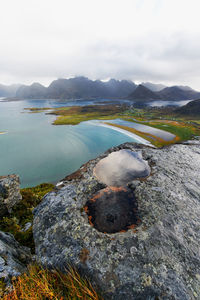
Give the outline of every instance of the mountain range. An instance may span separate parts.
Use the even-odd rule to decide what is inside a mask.
[[[64,79],[58,79],[54,81],[46,88],[38,83],[35,83],[30,86],[21,86],[16,93],[16,98],[37,98],[60,99],[70,99],[93,98],[103,98],[101,97],[110,98],[123,98],[130,94],[137,86],[133,82],[125,80],[120,81],[118,80],[112,79],[106,82],[98,80],[93,81],[85,77],[74,77],[76,78]]]
[[[0,97],[13,97],[15,96],[17,91],[21,85],[20,84],[6,85],[0,84]]]
[[[128,97],[130,100],[146,102],[154,100],[173,100],[177,101],[182,100],[192,100],[200,98],[200,93],[190,88],[186,89],[185,88],[185,87],[178,86],[166,87],[160,91],[154,92],[141,84],[137,86],[137,87]]]
[[[60,79],[54,80],[47,88],[39,83],[34,83],[30,85],[12,85],[10,86],[0,85],[0,97],[13,97],[19,99],[85,99],[83,98],[91,99],[98,98],[123,99],[127,99],[135,101],[146,102],[154,100],[187,100],[200,98],[200,93],[186,86],[177,86],[167,87],[161,84],[155,84],[148,82],[138,85],[131,81],[127,80],[120,80],[110,79],[109,81],[91,80],[83,76],[67,79]]]

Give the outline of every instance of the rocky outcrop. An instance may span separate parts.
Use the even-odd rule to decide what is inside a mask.
[[[19,176],[18,176],[14,174],[12,175],[4,176],[0,176],[0,217],[2,217],[6,214],[10,212],[11,212],[13,206],[17,203],[22,199],[22,197],[20,193],[20,183]]]
[[[200,299],[200,250],[199,246],[200,238],[200,191],[199,187],[200,177],[200,139],[186,144],[179,144],[161,149],[156,149],[132,143],[127,143],[111,149],[96,159],[89,162],[72,175],[65,178],[56,189],[45,196],[42,203],[34,210],[34,235],[37,259],[44,265],[64,270],[69,263],[76,265],[80,270],[84,270],[102,289],[105,299],[134,299],[193,300]],[[151,174],[146,178],[136,178],[122,187],[108,187],[98,181],[93,172],[94,168],[101,159],[107,157],[109,153],[115,152],[122,149],[137,152],[147,162],[151,169]]]
[[[5,282],[8,284],[10,283],[10,279],[14,276],[18,276],[26,270],[26,265],[31,262],[31,256],[30,249],[26,247],[20,245],[14,238],[11,234],[3,232],[0,231],[0,278],[4,278]]]

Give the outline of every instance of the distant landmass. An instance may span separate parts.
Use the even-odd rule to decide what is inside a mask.
[[[164,89],[165,88],[167,88],[167,86],[162,84],[157,84],[149,82],[145,82],[141,83],[141,84],[154,92],[158,92]],[[180,86],[175,86],[177,87],[181,89],[181,90],[188,91],[194,91],[191,87],[187,86],[186,86],[178,85]]]
[[[177,109],[176,108],[176,113],[180,114],[181,115],[191,116],[195,117],[199,117],[200,115],[200,99],[198,99],[193,101],[192,101],[181,107]]]
[[[18,90],[21,85],[20,84],[6,85],[0,84],[0,97],[15,97],[16,95],[17,90]]]
[[[187,86],[177,86],[167,87],[161,84],[156,84],[148,82],[138,85],[131,81],[127,80],[122,80],[110,79],[109,81],[91,80],[85,77],[78,77],[67,79],[60,79],[54,80],[47,88],[39,83],[34,83],[30,85],[9,85],[11,86],[0,85],[0,97],[11,97],[17,99],[56,99],[60,100],[71,99],[95,99],[99,98],[116,99],[127,99],[143,103],[154,100],[169,100],[173,101],[184,100],[194,100],[200,98],[200,93]]]
[[[200,98],[200,93],[190,88],[185,89],[185,87],[181,88],[183,87],[177,86],[167,87],[158,92],[154,92],[146,87],[142,85],[139,85],[128,97],[128,99],[136,101],[148,102],[150,100],[169,100],[173,101],[186,100],[191,100]]]
[[[45,87],[39,83],[33,83],[32,85],[28,86],[24,85],[20,86],[18,90],[16,92],[16,97],[23,98],[36,98],[40,97],[41,98],[45,98],[46,96],[46,87]]]
[[[138,100],[143,101],[148,101],[146,102],[153,100],[158,100],[160,99],[159,95],[155,92],[154,92],[146,87],[142,85],[138,85],[138,86],[128,97],[128,99],[138,101]]]
[[[200,93],[195,91],[196,90],[190,89],[185,89],[185,87],[182,88],[177,86],[173,86],[171,87],[167,87],[162,90],[159,92],[158,93],[161,98],[167,100],[173,100],[173,98],[177,100],[189,100],[196,99],[200,98]]]
[[[110,98],[123,98],[130,94],[133,90],[137,87],[135,83],[125,80],[120,81],[118,80],[112,79],[107,82],[103,82],[99,80],[93,81],[87,78],[83,77],[77,77],[69,79],[59,79],[54,81],[46,88],[38,83],[35,83],[30,86],[21,86],[16,93],[16,97],[21,98],[37,98],[68,99],[91,98],[103,98],[101,97]]]

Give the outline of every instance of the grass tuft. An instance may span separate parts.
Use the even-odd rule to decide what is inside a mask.
[[[46,299],[59,300],[72,299],[76,300],[80,299],[87,300],[102,300],[103,298],[97,293],[92,285],[89,280],[80,276],[80,275],[74,268],[70,267],[66,273],[64,274],[58,271],[45,269],[37,265],[29,265],[28,272],[16,278],[12,281],[13,287],[12,291],[2,297],[2,300],[17,300],[21,299],[26,300],[42,300]]]

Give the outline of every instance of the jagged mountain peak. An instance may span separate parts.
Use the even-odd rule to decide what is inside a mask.
[[[154,92],[149,89],[141,84],[139,85],[138,85],[134,92],[129,95],[128,98],[129,99],[137,101],[139,100],[142,101],[148,101],[155,100],[159,99],[159,95],[158,95]]]

